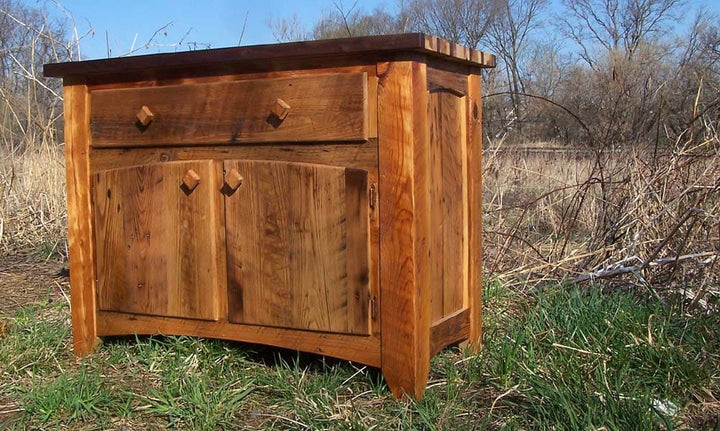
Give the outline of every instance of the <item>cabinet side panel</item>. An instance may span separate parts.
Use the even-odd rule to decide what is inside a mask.
[[[65,141],[66,157],[68,223],[68,240],[71,293],[71,310],[73,326],[73,347],[76,355],[83,355],[89,353],[97,343],[96,330],[95,279],[94,266],[93,231],[91,211],[90,173],[89,158],[89,105],[87,88],[83,85],[64,86]]]
[[[467,166],[465,158],[466,135],[465,98],[453,93],[444,91],[432,91],[429,97],[429,114],[431,166],[430,196],[431,202],[431,224],[434,228],[430,236],[432,299],[433,321],[448,316],[463,308],[467,276],[467,232],[465,228],[467,217]]]

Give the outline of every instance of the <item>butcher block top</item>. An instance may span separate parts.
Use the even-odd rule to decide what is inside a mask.
[[[249,71],[288,68],[293,61],[315,61],[320,63],[335,59],[364,58],[382,60],[389,56],[407,53],[418,53],[477,68],[493,68],[496,62],[493,55],[472,49],[432,36],[419,33],[360,37],[225,48],[205,50],[135,56],[106,59],[48,64],[44,67],[44,75],[48,77],[78,78],[91,77],[106,77],[112,79],[113,75],[135,73],[140,75],[171,74],[219,74],[242,67]],[[312,68],[312,62],[304,65]]]

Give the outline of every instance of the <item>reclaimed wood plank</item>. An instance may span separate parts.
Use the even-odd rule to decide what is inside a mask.
[[[98,334],[102,336],[112,336],[130,334],[149,334],[182,335],[242,341],[296,350],[348,360],[374,367],[380,367],[380,336],[370,336],[339,334],[231,323],[224,320],[210,321],[128,314],[104,311],[99,311]]]
[[[370,213],[368,175],[366,171],[354,169],[345,169],[345,215],[346,239],[345,243],[346,251],[345,267],[348,291],[344,300],[347,305],[347,310],[348,333],[368,333],[370,313],[370,266],[371,262],[370,249]]]
[[[417,132],[416,127],[427,122],[426,68],[424,64],[410,61],[379,63],[378,114],[380,184],[379,183],[381,278],[381,319],[383,338],[381,349],[383,374],[394,395],[399,396],[406,394],[417,399],[422,399],[429,369],[429,343],[430,305],[427,278],[427,242],[418,237],[427,226],[425,209],[429,206],[422,194],[428,192],[419,185],[426,185],[426,166],[419,166],[419,173],[415,171],[415,163],[427,164],[421,157],[427,157],[428,145],[424,126]]]
[[[276,69],[275,62],[292,60],[297,61],[307,58],[316,58],[319,65],[334,57],[385,56],[408,51],[438,56],[450,61],[462,62],[477,67],[495,67],[495,57],[489,54],[456,45],[436,37],[420,33],[396,34],[337,39],[295,42],[280,44],[248,46],[186,52],[147,55],[119,58],[50,64],[44,66],[44,76],[62,77],[106,75],[122,70],[125,74],[141,72],[148,73],[164,73],[175,70],[185,70],[201,67],[208,73],[233,67],[237,68],[250,63],[265,63],[271,65],[270,70]]]
[[[432,229],[430,253],[431,257],[431,283],[437,286],[432,295],[432,318],[437,319],[451,314],[463,307],[466,278],[464,274],[467,240],[464,228],[466,221],[465,207],[467,190],[463,156],[464,152],[466,123],[465,112],[465,99],[457,96],[451,92],[436,92],[429,95],[429,114],[430,144],[432,181],[429,188],[432,202],[431,209]]]
[[[223,240],[222,217],[217,164],[210,161],[194,161],[144,165],[101,172],[94,175],[94,220],[96,229],[98,302],[100,309],[132,313],[214,320],[219,318],[219,297],[225,284],[222,278],[224,261],[219,245]],[[198,176],[198,184],[192,191],[183,184],[183,178],[190,170]]]
[[[368,239],[369,222],[367,208],[367,172],[323,165],[260,161],[230,161],[225,162],[225,171],[236,169],[244,178],[244,183],[226,202],[227,237],[229,266],[229,318],[230,322],[352,334],[369,334],[369,268]]]
[[[430,330],[430,355],[433,356],[440,352],[443,348],[463,340],[468,337],[470,325],[470,309],[464,308],[433,323]]]
[[[481,74],[470,74],[468,81],[468,104],[467,149],[468,219],[468,294],[465,305],[471,310],[469,341],[472,348],[477,351],[482,343],[482,310],[483,306],[482,265],[483,230],[482,225],[482,175],[482,148],[483,142],[482,131]]]
[[[340,145],[333,144],[293,145],[255,145],[221,146],[178,147],[148,148],[91,148],[91,171],[96,172],[124,166],[131,166],[159,162],[165,162],[183,160],[204,160],[208,159],[221,160],[241,159],[250,160],[284,160],[289,162],[308,163],[348,167],[377,173],[377,139],[371,139],[363,143],[352,143]]]
[[[89,354],[100,341],[97,337],[95,269],[93,259],[95,255],[91,197],[89,148],[90,136],[88,126],[89,110],[88,91],[85,85],[68,85],[63,88],[65,124],[65,138],[68,218],[68,245],[70,272],[72,332],[74,353],[79,356]]]
[[[428,90],[432,92],[441,91],[448,91],[459,97],[465,96],[467,92],[467,75],[444,70],[436,67],[428,68]]]

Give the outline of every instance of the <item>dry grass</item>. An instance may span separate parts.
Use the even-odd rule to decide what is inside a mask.
[[[720,247],[720,139],[709,127],[704,138],[691,140],[664,150],[628,148],[612,151],[536,151],[507,148],[486,151],[484,160],[485,270],[505,280],[534,285],[545,280],[614,278],[623,274],[622,282],[657,288],[666,288],[677,283],[702,290],[709,285],[717,286],[719,265],[715,265]]]
[[[0,247],[3,253],[35,252],[48,257],[54,255],[66,255],[66,232],[67,218],[65,192],[65,177],[64,158],[61,147],[43,147],[38,150],[29,150],[20,155],[12,155],[0,152]]]

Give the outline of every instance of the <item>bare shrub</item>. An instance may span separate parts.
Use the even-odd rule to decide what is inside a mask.
[[[651,290],[678,286],[699,288],[701,295],[708,286],[717,286],[720,267],[716,263],[720,249],[720,140],[714,126],[716,122],[704,127],[702,140],[686,139],[660,152],[651,147],[624,147],[610,151],[558,149],[552,152],[540,152],[536,149],[524,154],[510,147],[503,149],[502,144],[486,152],[484,168],[485,270],[503,279],[534,286],[545,280],[573,280],[579,282],[610,278],[623,284],[639,285]],[[690,299],[697,303],[699,296],[693,295]]]
[[[43,9],[35,9],[13,0],[0,0],[0,45],[3,51],[0,60],[0,248],[4,253],[31,250],[64,254],[66,217],[62,147],[58,146],[62,139],[62,107],[61,84],[58,80],[44,80],[42,76],[42,64],[70,59],[75,51],[73,41],[65,35],[66,23],[51,20]]]
[[[0,155],[0,196],[2,201],[0,205],[0,249],[3,253],[20,252],[34,252],[47,257],[66,254],[66,233],[67,219],[65,195],[65,167],[62,147],[50,146],[36,151],[27,151],[21,156],[11,157],[6,154]]]

